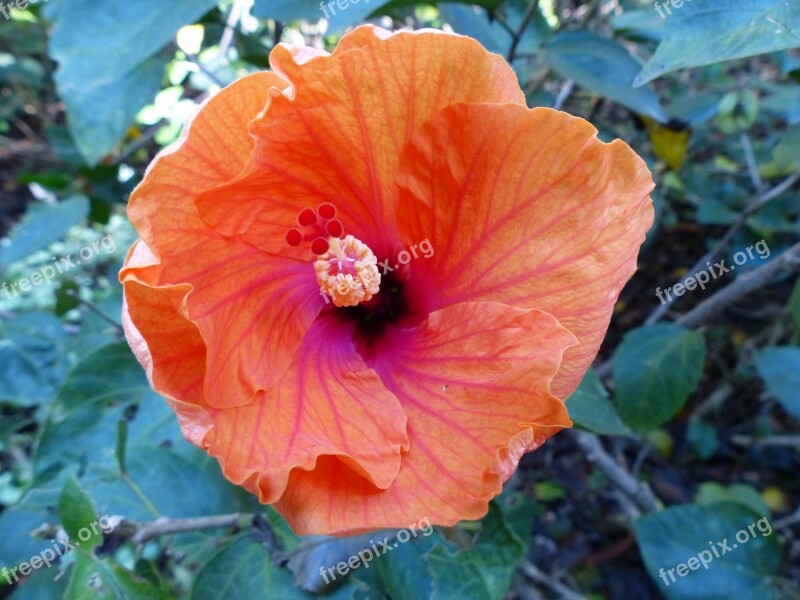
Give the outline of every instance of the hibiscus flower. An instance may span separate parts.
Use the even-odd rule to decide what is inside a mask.
[[[154,387],[175,410],[185,437],[218,459],[225,477],[275,506],[296,532],[342,534],[410,525],[425,517],[442,526],[483,516],[522,456],[571,423],[563,402],[576,387],[598,351],[620,290],[634,272],[638,250],[652,222],[652,179],[643,161],[623,142],[602,143],[588,122],[551,109],[528,109],[515,75],[505,61],[466,37],[430,31],[392,33],[366,25],[343,37],[333,54],[280,43],[269,56],[273,71],[250,75],[227,87],[201,107],[177,143],[156,159],[130,199],[129,214],[142,239],[132,247],[120,276],[124,286],[124,324],[130,344]]]

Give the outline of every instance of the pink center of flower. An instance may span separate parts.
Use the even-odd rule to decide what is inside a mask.
[[[328,241],[328,250],[317,259],[314,264],[317,280],[320,285],[321,292],[330,296],[334,305],[338,307],[355,306],[362,302],[369,301],[380,289],[381,277],[377,265],[377,258],[367,245],[351,235],[347,235],[344,239],[332,236]]]

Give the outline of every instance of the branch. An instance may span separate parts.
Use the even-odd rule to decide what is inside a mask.
[[[545,573],[526,560],[521,566],[521,570],[524,575],[533,582],[544,586],[559,595],[559,597],[565,600],[585,600],[585,597],[575,592],[555,578]]]
[[[762,437],[756,437],[744,435],[735,435],[730,438],[732,443],[739,446],[759,448],[768,446],[779,447],[800,448],[800,435],[774,435]]]
[[[745,131],[742,131],[740,135],[740,142],[742,145],[745,156],[746,163],[751,180],[757,192],[762,192],[764,185],[764,183],[760,176],[755,158],[749,136]]]
[[[554,110],[561,110],[561,109],[574,88],[574,80],[567,80],[561,87],[555,100],[553,106]]]
[[[232,528],[245,529],[253,525],[256,514],[235,513],[234,514],[210,516],[193,518],[175,518],[161,517],[152,522],[133,522],[116,515],[108,517],[112,528],[104,535],[121,540],[129,540],[138,546],[152,539],[165,535],[220,528]],[[33,537],[44,539],[57,538],[61,540],[69,536],[61,525],[45,523],[32,532]]]
[[[758,195],[740,212],[739,216],[715,245],[691,267],[687,271],[687,273],[695,273],[704,268],[707,262],[714,260],[722,253],[736,234],[745,224],[748,218],[774,199],[792,187],[800,178],[800,172],[788,177],[772,188]],[[645,323],[649,325],[655,323],[663,317],[672,305],[672,303],[666,303],[658,306],[648,317]]]
[[[743,297],[766,286],[785,273],[800,270],[800,243],[793,246],[769,263],[738,278],[733,282],[716,293],[679,318],[676,322],[687,327],[696,327],[712,319],[726,308]]]
[[[571,434],[579,446],[586,454],[587,458],[597,466],[611,481],[615,485],[635,502],[637,507],[644,513],[658,511],[658,502],[652,490],[645,484],[637,479],[617,463],[614,459],[604,448],[598,436],[587,432],[572,430]]]
[[[192,518],[174,519],[163,517],[148,523],[139,523],[124,521],[114,531],[119,531],[119,537],[128,538],[136,545],[140,545],[151,539],[165,535],[220,528],[234,528],[244,529],[252,525],[254,514],[234,513],[232,514]]]
[[[531,1],[524,15],[517,31],[513,36],[512,43],[507,56],[507,60],[510,64],[516,57],[516,51],[518,47],[525,30],[533,18],[538,8],[538,0],[531,0]]]
[[[792,526],[800,522],[800,506],[796,511],[790,515],[781,519],[774,521],[773,525],[775,529],[784,529]]]

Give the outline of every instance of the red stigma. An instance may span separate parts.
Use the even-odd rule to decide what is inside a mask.
[[[326,226],[327,231],[330,235],[337,238],[342,236],[344,230],[341,221],[334,219],[336,220],[329,221]]]
[[[298,214],[297,223],[302,227],[310,226],[316,222],[316,215],[314,211],[309,208],[305,208]]]
[[[319,206],[317,210],[319,216],[325,219],[331,219],[335,217],[336,213],[336,209],[334,205],[330,203],[324,203]]]
[[[299,246],[303,240],[301,232],[296,229],[290,229],[286,235],[286,240],[289,245],[293,247]]]
[[[329,245],[327,240],[321,237],[316,239],[312,242],[311,249],[312,253],[319,255],[325,254],[329,250]]]

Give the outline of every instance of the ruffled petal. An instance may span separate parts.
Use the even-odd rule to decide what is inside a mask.
[[[311,470],[320,456],[334,456],[358,479],[375,492],[390,486],[400,470],[401,450],[408,450],[409,442],[406,432],[406,416],[396,396],[387,390],[376,373],[366,365],[355,350],[352,340],[352,326],[327,313],[319,318],[307,334],[290,367],[280,381],[269,391],[260,393],[256,401],[248,406],[215,411],[213,415],[213,427],[207,439],[210,454],[219,458],[226,477],[233,482],[244,486],[266,504],[273,502],[283,494],[292,469]]]
[[[138,360],[144,367],[151,385],[161,393],[176,413],[184,438],[202,448],[202,440],[211,424],[203,395],[203,383],[206,359],[206,348],[196,326],[181,315],[181,306],[188,291],[187,286],[173,286],[159,287],[140,282],[134,274],[124,283],[123,314],[122,321],[127,340]],[[148,263],[151,256],[143,242],[138,242],[132,249],[128,264]]]
[[[514,308],[497,303],[461,303],[436,312],[416,328],[387,330],[387,335],[369,351],[366,361],[399,399],[408,418],[409,452],[403,455],[400,473],[388,489],[380,491],[336,461],[321,457],[313,471],[295,471],[283,496],[275,505],[296,532],[346,534],[386,527],[405,527],[427,516],[434,524],[451,525],[463,519],[478,519],[487,512],[489,500],[501,491],[501,485],[515,468],[523,452],[539,446],[552,434],[571,425],[563,403],[549,392],[550,381],[558,369],[564,350],[575,343],[575,338],[551,316],[539,311]]]
[[[313,266],[307,261],[267,254],[240,239],[226,237],[210,228],[198,217],[193,200],[200,192],[231,180],[240,172],[255,145],[248,133],[248,123],[264,109],[270,89],[285,89],[288,83],[275,73],[258,73],[237,81],[204,104],[185,130],[178,144],[162,153],[152,164],[140,186],[132,193],[128,214],[146,244],[149,259],[127,264],[120,274],[122,283],[133,280],[152,286],[183,290],[186,296],[179,313],[195,325],[207,350],[203,396],[210,407],[238,406],[251,402],[259,390],[270,388],[285,371],[304,334],[324,304],[315,281]],[[127,297],[127,310],[134,325],[147,311],[146,303],[136,310],[132,303],[149,301],[140,294],[136,299]],[[154,359],[152,369],[157,372],[161,364]],[[148,333],[140,328],[145,340]]]
[[[201,192],[234,179],[242,170],[254,148],[254,142],[248,132],[248,125],[266,106],[270,88],[287,89],[288,83],[277,74],[265,71],[249,75],[237,81],[203,103],[185,124],[180,139],[160,153],[149,167],[144,179],[131,196],[128,206],[128,216],[142,238],[158,258],[184,243],[194,230],[209,228],[199,218],[195,209],[195,196]]]
[[[418,259],[408,266],[414,270],[410,294],[429,310],[464,301],[494,301],[546,311],[577,336],[581,344],[569,350],[553,384],[553,393],[565,399],[577,386],[597,352],[605,334],[619,292],[635,270],[638,250],[654,218],[650,196],[653,180],[644,162],[622,141],[604,144],[595,137],[597,132],[588,122],[554,110],[492,105],[463,105],[448,107],[418,130],[404,152],[399,180],[401,188],[400,227],[407,245],[428,239],[436,253],[428,259]]]
[[[389,248],[388,240],[394,241],[397,195],[395,180],[401,150],[414,130],[444,107],[457,102],[525,103],[515,75],[502,58],[488,52],[472,39],[449,34],[425,32],[401,32],[394,34],[366,25],[345,36],[333,54],[301,61],[297,48],[281,44],[271,53],[270,63],[293,84],[286,93],[273,90],[268,109],[250,128],[259,145],[247,168],[236,181],[202,195],[197,203],[202,218],[226,235],[241,235],[252,244],[272,253],[311,258],[306,244],[299,255],[284,243],[287,230],[295,225],[299,211],[328,201],[336,206],[346,231],[365,242],[381,257]],[[470,77],[453,76],[469,64]]]

